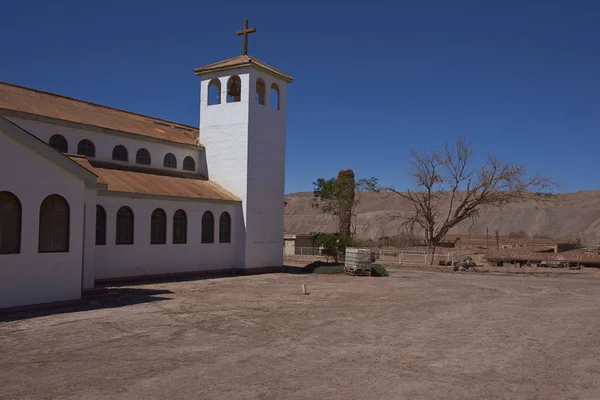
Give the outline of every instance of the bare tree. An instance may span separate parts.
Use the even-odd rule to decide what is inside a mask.
[[[404,217],[404,223],[411,232],[419,230],[423,233],[433,262],[436,248],[449,230],[467,219],[475,218],[483,207],[500,207],[513,202],[523,202],[529,200],[545,202],[553,199],[552,190],[555,185],[552,179],[538,175],[528,176],[526,170],[526,166],[502,162],[490,154],[480,166],[473,166],[473,145],[464,139],[459,139],[454,146],[447,145],[441,150],[428,153],[413,151],[410,172],[417,189],[402,192],[386,186],[380,190],[398,195],[410,202],[413,210],[408,217]]]

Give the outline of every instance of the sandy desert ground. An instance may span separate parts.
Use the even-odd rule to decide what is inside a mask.
[[[447,399],[600,399],[600,280],[575,277],[500,276],[481,274],[400,271],[393,272],[389,278],[357,278],[342,276],[280,274],[212,279],[121,287],[117,289],[119,296],[104,298],[79,308],[4,316],[0,326],[0,398],[5,399]],[[307,283],[310,295],[301,295],[301,283]]]

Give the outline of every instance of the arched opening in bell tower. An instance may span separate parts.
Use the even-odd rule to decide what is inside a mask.
[[[227,82],[227,103],[237,102],[241,101],[241,80],[239,76],[235,75],[229,78]]]
[[[274,83],[271,85],[270,94],[270,107],[274,109],[279,110],[280,108],[280,102],[279,97],[280,97],[279,93],[279,89],[278,84]]]
[[[208,105],[213,105],[220,104],[221,102],[221,83],[219,79],[213,79],[209,82],[208,89]]]
[[[255,97],[256,103],[261,105],[265,105],[265,94],[266,88],[264,80],[262,78],[258,78],[256,82],[256,95]]]

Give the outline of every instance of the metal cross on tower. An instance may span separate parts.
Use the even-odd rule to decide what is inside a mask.
[[[237,36],[242,35],[244,36],[243,49],[243,55],[247,55],[248,53],[248,34],[255,33],[257,29],[253,28],[248,29],[248,21],[249,20],[245,19],[244,24],[244,29],[236,32]]]

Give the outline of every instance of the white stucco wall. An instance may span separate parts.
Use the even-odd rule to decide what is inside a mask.
[[[220,76],[213,74],[203,76],[201,81],[200,110],[200,142],[205,146],[206,158],[209,174],[209,179],[229,190],[241,199],[245,199],[247,191],[248,116],[249,93],[247,89],[249,81],[249,73],[248,68],[236,71],[241,80],[242,90],[241,102],[227,103],[227,81],[230,75]],[[210,81],[215,78],[221,81],[221,104],[208,106],[208,86]],[[246,221],[245,200],[243,203],[244,215]]]
[[[86,189],[85,196],[85,202],[84,237],[83,260],[84,259],[82,285],[83,289],[90,289],[94,287],[95,245],[95,238],[96,232],[95,228],[96,216],[96,209],[97,193],[96,189]]]
[[[247,241],[246,258],[247,267],[272,266],[278,266],[283,264],[284,205],[285,185],[286,104],[287,96],[285,83],[268,75],[252,70],[250,74],[250,93],[255,93],[257,79],[262,78],[267,89],[265,105],[258,104],[254,101],[249,103],[249,138],[248,161],[248,195],[247,199],[248,221],[247,236],[257,238],[262,236],[262,240]],[[279,91],[280,110],[270,108],[270,88],[272,83],[277,83]],[[257,219],[255,224],[252,219]]]
[[[245,263],[246,268],[254,268],[278,266],[283,265],[283,224],[285,161],[286,107],[287,101],[286,83],[269,75],[250,68],[246,67],[220,74],[212,74],[201,76],[200,139],[206,149],[209,177],[242,199],[243,203],[244,220],[246,224]],[[241,80],[241,102],[226,103],[227,81],[231,75],[238,75]],[[217,78],[221,83],[221,104],[208,106],[208,87],[211,80]],[[260,105],[255,102],[256,81],[259,77],[265,81],[265,105]],[[278,83],[280,110],[270,108],[270,89],[272,83]]]
[[[0,308],[41,303],[76,299],[80,298],[82,283],[83,244],[84,236],[84,206],[86,199],[86,191],[84,182],[74,175],[17,142],[0,131],[0,172],[0,191],[10,191],[18,197],[22,206],[22,226],[20,254],[0,254]],[[38,253],[39,213],[41,202],[50,194],[59,194],[66,199],[70,207],[70,236],[69,251],[62,253]]]
[[[177,170],[183,171],[183,161],[186,156],[191,156],[195,161],[197,173],[206,176],[207,174],[205,157],[203,149],[177,145],[166,142],[161,143],[149,140],[144,140],[143,136],[128,135],[120,136],[97,132],[83,128],[79,128],[14,117],[5,117],[48,144],[51,135],[58,134],[64,136],[68,143],[69,153],[76,154],[78,143],[83,139],[88,139],[94,143],[96,150],[95,160],[122,163],[111,159],[113,148],[118,145],[123,145],[128,151],[128,163],[123,163],[144,167],[135,163],[137,150],[141,148],[147,149],[151,156],[151,168],[165,169],[163,165],[164,157],[168,152],[174,154],[177,160]]]
[[[107,211],[107,228],[106,245],[95,245],[95,279],[117,278],[150,275],[238,268],[242,267],[244,235],[243,225],[241,225],[241,204],[206,201],[172,201],[161,199],[145,199],[110,196],[100,194],[97,199],[99,204]],[[116,245],[116,213],[121,206],[129,206],[134,214],[134,245]],[[167,244],[154,245],[150,244],[150,232],[151,214],[157,208],[162,208],[167,216]],[[187,244],[172,244],[173,222],[173,214],[181,208],[187,215]],[[211,211],[215,219],[215,244],[201,243],[201,228],[202,216],[205,211]],[[219,217],[224,210],[230,213],[232,221],[232,243],[219,243]]]

